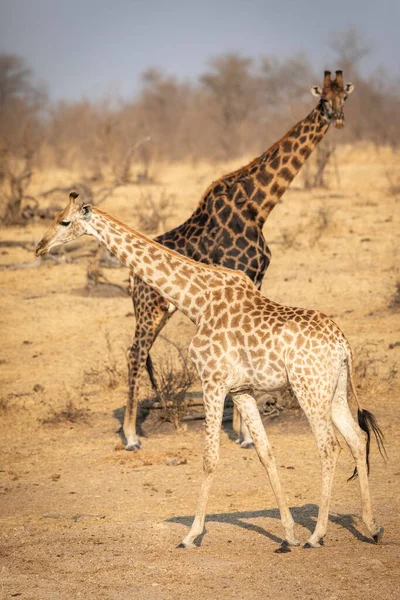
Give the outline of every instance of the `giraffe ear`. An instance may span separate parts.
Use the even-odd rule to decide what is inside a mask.
[[[92,206],[89,204],[82,204],[81,208],[80,209],[80,213],[86,221],[90,221],[92,217]]]
[[[354,84],[350,83],[348,83],[345,85],[345,89],[347,93],[347,94],[351,94],[353,91],[355,87]]]
[[[312,95],[317,97],[321,97],[322,93],[322,89],[318,86],[314,86],[310,88],[310,91]]]

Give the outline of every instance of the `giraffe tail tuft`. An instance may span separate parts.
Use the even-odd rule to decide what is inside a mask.
[[[384,443],[384,436],[374,415],[370,411],[363,409],[358,409],[358,422],[361,429],[367,434],[366,453],[367,470],[369,475],[370,469],[369,457],[370,451],[371,431],[373,433],[377,442],[378,448],[381,455],[384,460],[388,459]],[[350,481],[356,478],[358,474],[356,467],[352,475],[347,481]]]
[[[349,344],[346,344],[345,350],[347,357],[347,364],[351,390],[358,406],[358,423],[360,427],[367,435],[366,454],[366,459],[368,475],[370,471],[370,464],[369,460],[371,436],[371,432],[373,433],[377,442],[378,448],[381,455],[384,460],[388,459],[384,443],[384,435],[379,425],[375,416],[369,411],[362,408],[356,393],[354,378],[353,356],[351,348]],[[348,481],[350,481],[356,478],[358,474],[357,466]]]

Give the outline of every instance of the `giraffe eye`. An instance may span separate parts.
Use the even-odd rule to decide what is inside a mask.
[[[60,221],[60,225],[66,227],[70,225],[71,221]]]

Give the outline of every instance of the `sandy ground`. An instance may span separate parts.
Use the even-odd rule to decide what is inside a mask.
[[[356,352],[358,389],[364,406],[375,413],[385,433],[389,461],[384,463],[373,443],[370,481],[377,522],[386,528],[382,545],[371,544],[361,520],[358,483],[346,481],[354,466],[344,442],[335,479],[326,547],[317,550],[293,549],[290,554],[274,554],[283,534],[275,501],[264,472],[253,450],[244,450],[232,443],[229,428],[221,432],[221,458],[210,499],[206,532],[197,550],[176,549],[192,520],[200,483],[203,437],[201,422],[179,433],[170,426],[144,425],[143,449],[138,453],[124,452],[117,430],[126,396],[125,354],[134,328],[130,298],[108,286],[87,290],[87,257],[71,264],[66,253],[58,264],[50,259],[32,268],[3,268],[0,273],[1,288],[0,507],[0,598],[43,600],[80,598],[153,600],[223,598],[388,599],[399,597],[400,554],[399,521],[399,430],[400,296],[396,310],[396,285],[399,281],[400,195],[389,189],[388,172],[392,181],[400,181],[399,156],[388,150],[343,147],[338,154],[340,184],[331,172],[329,188],[303,192],[299,179],[272,214],[264,230],[274,256],[263,286],[264,294],[281,303],[323,309],[344,329]],[[319,459],[305,416],[295,409],[266,424],[301,541],[305,541],[315,524],[320,491]],[[209,165],[163,167],[158,177],[160,183],[149,187],[146,193],[175,195],[176,213],[166,222],[169,228],[190,214],[209,181],[244,161],[216,168]],[[117,188],[102,207],[123,220],[135,224],[135,205],[144,187]],[[26,227],[1,230],[0,239],[36,243],[47,225],[40,223]],[[181,315],[175,315],[164,332],[172,339],[188,342],[194,327]],[[0,248],[0,265],[33,263],[34,255],[24,248]],[[72,181],[74,174],[42,172],[34,182],[38,190]],[[77,422],[45,423],[69,405],[82,411]],[[126,269],[108,269],[105,274],[112,282],[125,285]],[[169,346],[160,339],[153,352],[156,361]],[[143,398],[148,391],[148,382],[143,379]],[[90,249],[89,239],[80,247]]]

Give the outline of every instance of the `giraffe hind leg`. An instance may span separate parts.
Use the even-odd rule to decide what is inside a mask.
[[[345,364],[341,370],[337,387],[332,406],[332,413],[333,421],[335,425],[344,438],[355,460],[360,490],[362,509],[362,518],[372,537],[378,544],[383,535],[383,527],[377,526],[373,517],[370,496],[368,477],[367,456],[367,444],[365,436],[353,417],[348,405],[347,394],[347,368]]]
[[[334,392],[329,385],[323,387],[323,372],[317,386],[314,381],[305,382],[303,378],[299,383],[294,377],[290,381],[293,391],[296,395],[300,405],[306,414],[316,441],[321,464],[322,481],[321,498],[318,513],[317,523],[312,534],[305,544],[304,548],[319,548],[323,544],[323,539],[327,532],[329,513],[329,508],[334,474],[340,450],[331,414],[331,405]]]
[[[149,352],[160,331],[164,327],[170,316],[167,310],[167,304],[164,299],[139,279],[133,290],[133,300],[136,318],[136,328],[133,342],[129,352],[128,367],[129,389],[128,400],[125,411],[123,429],[126,440],[125,450],[132,451],[140,449],[141,443],[136,431],[136,427],[138,404],[138,392],[140,376],[144,368],[151,363]],[[151,377],[152,385],[155,380]]]
[[[340,448],[332,420],[329,414],[325,423],[321,428],[317,426],[312,426],[317,444],[318,451],[320,456],[322,476],[322,485],[321,496],[316,527],[304,546],[306,548],[320,548],[323,544],[323,540],[327,532],[329,513],[329,509],[334,475],[338,457],[340,452]]]

